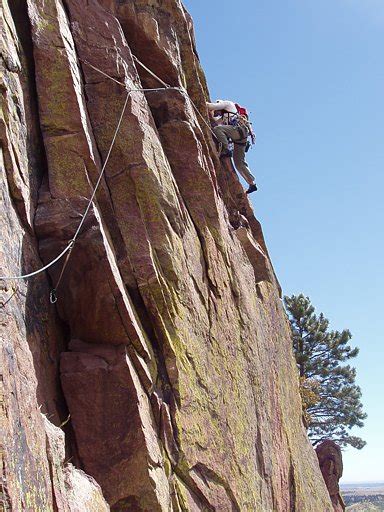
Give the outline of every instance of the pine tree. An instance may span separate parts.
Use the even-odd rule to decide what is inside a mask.
[[[343,363],[357,356],[359,348],[352,348],[347,344],[351,338],[350,330],[336,331],[329,330],[329,322],[322,313],[317,316],[309,298],[301,294],[297,296],[284,297],[284,301],[291,325],[294,352],[299,372],[304,421],[307,427],[309,437],[314,445],[326,439],[331,439],[343,446],[350,445],[361,450],[366,444],[361,438],[350,435],[348,431],[353,427],[362,427],[366,415],[363,411],[360,388],[355,384],[356,372],[355,368]]]

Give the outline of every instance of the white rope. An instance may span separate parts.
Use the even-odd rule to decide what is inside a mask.
[[[212,134],[215,139],[218,140],[212,128],[208,123],[204,117],[201,113],[196,105],[190,97],[187,91],[183,88],[181,88],[181,90],[189,100],[191,103],[193,107],[196,112],[200,117]]]
[[[119,120],[111,143],[104,163],[95,186],[92,194],[90,198],[86,209],[83,215],[83,217],[74,235],[73,240],[75,241],[78,235],[88,213],[94,198],[97,190],[102,178],[111,153],[118,133],[121,125],[131,91],[130,90],[127,94],[122,111],[121,112]]]
[[[94,189],[80,223],[73,238],[59,255],[46,265],[39,269],[28,274],[15,276],[0,276],[0,280],[19,280],[31,277],[43,272],[49,268],[62,258],[66,253],[72,249],[91,206],[102,178],[112,150],[125,112],[129,97],[132,92],[143,92],[160,91],[165,89],[170,90],[178,90],[184,94],[186,98],[190,101],[194,109],[217,141],[216,135],[187,92],[183,87],[174,87],[167,84],[141,62],[136,56],[132,55],[133,59],[144,69],[160,82],[165,87],[159,88],[136,88],[128,90],[126,84],[116,79],[93,65],[86,60],[78,59],[111,80],[127,89],[127,95],[125,101],[115,132],[104,163]],[[57,299],[55,294],[56,290],[59,285],[69,259],[69,255],[65,261],[55,288],[51,292],[51,302],[56,302]]]
[[[210,131],[215,139],[217,140],[216,134],[214,132],[212,128],[204,117],[201,113],[196,105],[190,97],[187,91],[182,87],[173,87],[166,83],[139,60],[136,56],[132,54],[133,59],[144,69],[162,84],[165,88],[131,89],[131,90],[147,92],[154,91],[158,91],[166,89],[173,90],[178,90],[183,93],[186,97],[191,103],[195,111]],[[96,67],[87,61],[80,59],[83,62],[92,68],[113,81],[125,87],[127,86],[124,83],[117,80]]]
[[[53,260],[49,263],[43,267],[35,271],[28,274],[16,276],[0,276],[0,280],[20,280],[22,279],[31,277],[40,273],[46,270],[51,266],[53,265],[63,257],[72,247],[74,242],[71,240],[65,249]]]
[[[143,92],[160,91],[164,90],[164,87],[160,88],[136,88],[128,89],[125,83],[122,82],[109,75],[93,65],[86,60],[82,59],[78,59],[82,62],[86,64],[93,69],[116,83],[120,85],[131,92]],[[168,85],[166,85],[167,90],[168,89],[175,90],[180,90],[180,87],[172,87]],[[163,83],[160,79],[159,80]]]
[[[55,258],[45,266],[35,271],[28,274],[16,276],[0,276],[0,279],[5,280],[18,280],[28,278],[36,275],[48,269],[63,257],[68,251],[72,249],[81,229],[90,208],[103,175],[117,136],[126,108],[131,91],[130,90],[127,94],[121,114],[108,152],[92,194],[88,202],[88,204],[77,229],[74,236],[65,249]],[[68,257],[65,262],[58,281],[53,291],[55,291],[60,283],[63,274],[69,259]]]
[[[97,68],[86,60],[82,59],[78,59],[81,61],[86,64],[93,69],[97,71],[111,80],[122,86],[126,88],[126,84],[116,79],[108,74]]]
[[[172,87],[167,84],[159,77],[140,61],[136,56],[132,54],[133,59],[144,69],[160,82],[165,88],[170,89],[177,89],[179,90],[188,98],[196,112],[205,124],[212,134],[215,139],[217,140],[217,138],[212,128],[208,123],[197,107],[196,105],[190,97],[187,91],[182,87]]]
[[[73,243],[75,243],[84,222],[89,211],[95,196],[111,154],[117,135],[119,131],[126,108],[131,91],[129,91],[126,96],[125,102],[118,121],[108,152],[92,194],[88,202],[88,204],[73,238]],[[50,295],[50,299],[51,303],[55,303],[57,300],[56,292],[59,286],[65,270],[68,263],[70,254],[69,254],[64,263],[59,277],[57,282],[55,286],[51,291]]]
[[[170,85],[166,83],[161,79],[153,72],[140,61],[137,57],[132,54],[133,59],[144,69],[156,79],[166,88],[170,88]]]

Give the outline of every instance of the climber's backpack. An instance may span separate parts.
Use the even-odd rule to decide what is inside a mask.
[[[238,115],[245,117],[248,119],[249,117],[248,112],[246,108],[239,105],[240,104],[235,103],[235,104],[237,111]]]
[[[246,146],[246,151],[248,151],[253,143],[255,144],[256,137],[253,131],[251,122],[249,121],[249,117],[247,109],[237,103],[235,103],[237,114],[231,119],[230,124],[234,126],[240,127],[244,127],[248,130],[247,138],[250,137],[252,142],[252,144],[248,141],[245,143],[237,143]]]

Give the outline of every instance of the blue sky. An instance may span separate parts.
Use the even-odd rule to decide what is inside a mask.
[[[383,436],[384,414],[384,349],[382,320],[384,316],[382,294],[384,288],[383,265],[384,243],[383,229],[384,213],[384,71],[383,58],[384,36],[384,2],[380,0],[240,0],[184,0],[185,5],[194,18],[198,52],[207,77],[212,98],[235,99],[251,111],[257,138],[257,146],[248,153],[248,159],[260,191],[251,195],[256,215],[262,223],[271,256],[285,294],[302,292],[310,297],[314,305],[329,318],[333,329],[349,328],[353,335],[352,343],[360,347],[360,354],[354,362],[358,372],[358,382],[363,392],[363,402],[368,416],[365,427],[355,432],[369,443],[362,451],[348,449],[344,454],[344,482],[384,480],[384,447]]]

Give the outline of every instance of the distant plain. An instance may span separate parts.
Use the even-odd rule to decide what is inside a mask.
[[[341,492],[348,512],[384,512],[384,482],[365,482],[361,483],[341,484]]]

